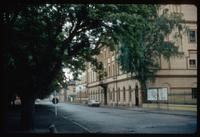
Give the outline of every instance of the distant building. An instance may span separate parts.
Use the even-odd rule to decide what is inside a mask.
[[[67,90],[65,89],[61,89],[59,92],[58,97],[59,95],[59,102],[66,102],[67,100]]]
[[[74,102],[77,95],[76,94],[75,86],[76,84],[74,80],[69,80],[68,82],[68,86],[66,92],[67,97],[66,95],[66,101],[69,102]]]
[[[81,76],[80,74],[80,80],[77,80],[76,83],[76,94],[77,92],[76,102],[82,103],[86,103],[88,99],[88,97],[86,87],[87,86],[86,81],[86,74],[84,71]]]

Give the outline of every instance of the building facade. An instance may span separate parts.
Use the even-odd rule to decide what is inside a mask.
[[[67,88],[64,88],[60,90],[58,95],[59,99],[59,102],[75,102],[77,94],[76,93],[75,87],[76,89],[75,84],[76,84],[74,80],[69,80],[67,81],[68,85]]]
[[[76,102],[81,103],[87,103],[88,99],[88,96],[86,88],[87,84],[85,83],[87,82],[86,79],[86,74],[84,71],[80,77],[79,75],[79,79],[81,80],[77,80],[76,83],[76,94],[77,94],[76,98]]]
[[[159,60],[161,69],[156,75],[156,78],[154,82],[147,82],[148,94],[147,92],[149,103],[178,104],[190,104],[195,105],[197,96],[197,8],[193,5],[166,5],[169,11],[183,13],[183,18],[187,27],[187,32],[182,34],[182,38],[178,40],[179,50],[184,53],[183,57],[179,58],[172,58],[168,61],[161,56]],[[86,74],[87,82],[87,91],[89,99],[94,99],[99,101],[103,104],[105,97],[106,97],[107,101],[107,105],[114,106],[138,106],[142,105],[142,101],[140,83],[136,80],[132,80],[128,74],[124,74],[120,69],[120,67],[116,61],[117,51],[110,51],[110,49],[106,47],[102,47],[100,53],[96,58],[103,63],[104,69],[107,73],[107,76],[104,80],[100,81],[99,80],[96,72],[92,70],[92,65],[88,62]],[[102,82],[107,85],[107,96],[104,95],[103,89],[100,85]],[[173,39],[172,34],[165,39],[170,41]],[[153,98],[152,94],[156,94],[156,98]]]

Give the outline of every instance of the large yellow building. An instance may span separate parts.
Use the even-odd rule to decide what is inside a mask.
[[[182,58],[170,58],[169,62],[161,57],[159,61],[160,62],[161,70],[156,74],[156,78],[154,82],[148,82],[147,84],[148,90],[148,99],[147,103],[151,103],[168,104],[187,104],[194,105],[196,104],[197,92],[197,8],[193,5],[164,5],[172,12],[179,12],[183,13],[183,18],[188,29],[186,33],[183,34],[182,39],[179,39],[179,50],[185,53]],[[97,77],[97,73],[92,70],[92,66],[88,63],[88,67],[86,72],[87,82],[87,91],[89,99],[93,99],[98,100],[103,104],[104,100],[103,89],[100,85],[101,82],[107,84],[107,104],[111,106],[138,106],[142,105],[141,98],[141,92],[139,82],[136,80],[131,80],[128,74],[124,74],[120,69],[120,66],[117,64],[116,57],[117,56],[116,51],[110,51],[110,49],[106,47],[103,47],[100,53],[97,57],[98,60],[103,62],[104,68],[107,72],[107,76],[104,80],[100,82]],[[171,34],[170,36],[166,37],[166,40],[172,40],[173,38]],[[156,92],[158,97],[152,97]]]

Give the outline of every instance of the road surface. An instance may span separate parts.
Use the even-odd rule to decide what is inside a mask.
[[[124,109],[109,108],[101,107],[89,107],[85,105],[80,105],[65,103],[60,103],[56,105],[58,110],[57,115],[71,121],[78,126],[83,129],[90,133],[114,133],[118,134],[123,133],[146,133],[153,134],[151,133],[174,134],[180,134],[195,133],[196,131],[197,118],[196,114],[190,116],[184,115],[179,115],[163,113],[151,113],[151,111],[140,111]],[[53,111],[55,111],[54,106],[51,102],[41,102],[41,104],[51,106]]]

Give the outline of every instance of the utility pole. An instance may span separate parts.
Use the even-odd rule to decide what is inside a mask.
[[[81,99],[81,87],[79,87],[80,89],[79,94],[80,92],[80,104],[82,100]]]

